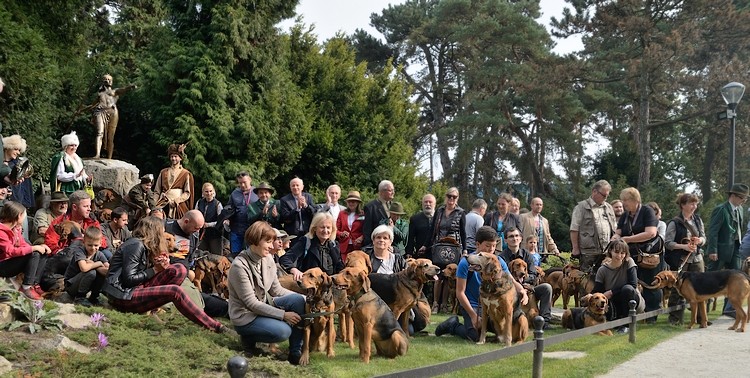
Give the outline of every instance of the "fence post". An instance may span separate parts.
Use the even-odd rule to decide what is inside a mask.
[[[532,378],[541,378],[543,373],[543,369],[544,333],[543,329],[545,321],[541,316],[536,316],[533,321],[534,329],[534,338],[536,343],[536,347],[533,353],[533,367]]]
[[[629,313],[631,321],[629,332],[629,343],[636,343],[636,328],[637,322],[636,315],[637,317],[636,310],[636,300],[629,300],[629,306],[630,308]]]

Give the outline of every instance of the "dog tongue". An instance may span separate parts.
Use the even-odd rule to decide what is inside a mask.
[[[433,275],[433,280],[438,281],[439,279],[437,275]]]

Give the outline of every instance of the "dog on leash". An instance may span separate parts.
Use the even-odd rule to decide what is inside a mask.
[[[582,303],[583,307],[577,307],[565,310],[562,316],[562,326],[569,329],[580,329],[607,322],[606,315],[608,308],[608,299],[603,293],[595,293],[582,298]],[[613,336],[610,329],[598,332],[599,335]]]
[[[458,302],[456,296],[456,280],[457,264],[453,263],[447,265],[443,271],[443,275],[448,286],[448,294],[447,301],[451,309],[451,313],[456,314],[458,311]]]
[[[306,299],[306,314],[314,313],[331,312],[330,314],[315,317],[304,327],[302,354],[300,360],[300,365],[307,365],[309,362],[309,354],[311,349],[315,351],[326,351],[326,355],[330,358],[335,356],[334,346],[336,334],[334,324],[334,318],[333,314],[335,307],[332,290],[333,283],[331,278],[319,268],[312,268],[304,272],[299,284],[300,288],[305,291]]]
[[[665,287],[675,287],[690,304],[691,308],[691,321],[687,328],[691,329],[697,322],[698,313],[701,320],[700,328],[707,328],[706,300],[722,295],[725,295],[736,310],[735,322],[727,329],[744,332],[750,310],[750,303],[746,312],[742,307],[743,302],[750,298],[750,276],[739,270],[721,270],[706,272],[691,272],[683,271],[679,275],[673,271],[662,271],[657,274],[650,286],[643,285],[649,289],[657,289]]]
[[[228,299],[228,274],[231,267],[231,263],[227,257],[209,253],[206,253],[201,256],[197,257],[195,261],[193,283],[200,292],[203,292],[203,283],[206,282],[210,285],[211,292],[218,294],[224,299]]]
[[[354,325],[351,310],[354,303],[348,299],[346,292],[339,290],[334,287],[334,300],[336,303],[336,308],[340,310],[338,315],[339,329],[339,333],[343,342],[348,343],[351,349],[355,349]],[[373,271],[369,255],[361,250],[357,250],[347,254],[346,267],[350,267],[366,271],[368,275]]]

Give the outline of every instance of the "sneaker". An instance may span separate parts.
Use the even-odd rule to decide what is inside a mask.
[[[290,354],[288,358],[288,362],[293,365],[299,365],[299,360],[300,362],[301,355],[295,354]]]
[[[441,335],[452,333],[456,326],[460,324],[458,320],[458,316],[454,315],[438,325],[435,330],[435,335],[438,336],[443,336]]]
[[[221,334],[225,334],[231,337],[239,337],[239,334],[233,329],[226,326],[222,324],[219,328],[216,329],[216,332]]]
[[[90,307],[94,306],[92,304],[87,298],[83,297],[76,297],[74,300],[74,304],[76,305],[80,305],[84,307]]]
[[[37,301],[43,299],[41,295],[35,291],[33,287],[30,287],[25,289],[23,287],[19,288],[19,292],[27,298],[33,300]]]
[[[37,284],[33,286],[33,288],[40,296],[44,296],[46,293],[41,287],[39,284]]]
[[[621,326],[616,329],[616,333],[621,334],[627,334],[629,332],[629,328],[626,326]]]

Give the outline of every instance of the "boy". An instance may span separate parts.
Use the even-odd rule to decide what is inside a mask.
[[[541,267],[542,260],[541,255],[537,253],[538,247],[538,240],[537,236],[532,235],[526,238],[526,249],[529,253],[533,259],[535,266]],[[529,267],[527,268],[531,269],[534,267]]]
[[[101,245],[103,235],[100,229],[92,226],[85,230],[83,240],[77,240],[70,247],[73,256],[64,276],[65,286],[65,290],[73,299],[75,304],[81,305],[85,307],[90,307],[93,305],[100,305],[99,298],[100,291],[104,283],[108,272],[109,266],[108,260],[99,249]],[[86,295],[90,292],[91,294],[87,300]]]
[[[456,296],[461,306],[459,310],[464,319],[464,324],[460,323],[456,315],[452,316],[437,326],[434,335],[439,336],[449,333],[476,342],[479,338],[481,307],[479,301],[479,288],[481,284],[481,279],[478,273],[470,272],[467,259],[463,257],[458,265],[456,276]],[[476,233],[476,252],[494,253],[498,242],[497,232],[489,226],[481,226]],[[526,291],[518,281],[513,280],[517,293],[521,293],[521,303],[525,305],[529,300]],[[509,268],[503,259],[498,258],[504,272],[510,276]],[[491,327],[489,332],[494,332]]]

